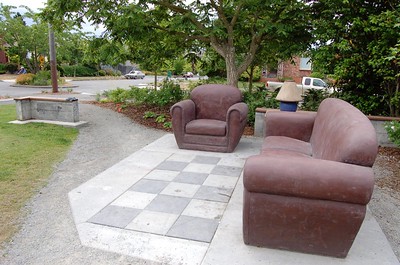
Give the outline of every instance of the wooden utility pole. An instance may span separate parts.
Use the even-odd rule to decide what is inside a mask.
[[[54,93],[58,93],[58,88],[57,71],[56,56],[55,43],[54,32],[52,28],[51,24],[49,24],[49,39],[50,59],[51,74],[52,88],[52,92]]]

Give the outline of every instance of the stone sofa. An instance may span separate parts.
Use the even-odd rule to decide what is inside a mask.
[[[248,158],[244,167],[243,237],[246,244],[279,249],[344,258],[348,253],[364,219],[366,212],[366,206],[370,200],[374,185],[374,176],[372,168],[377,154],[378,148],[375,130],[366,116],[347,102],[337,99],[329,98],[322,102],[317,112],[285,112],[275,111],[266,113],[266,135],[260,154]]]

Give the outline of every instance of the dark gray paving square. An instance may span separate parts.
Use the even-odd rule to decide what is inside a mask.
[[[222,202],[227,202],[229,201],[233,191],[233,189],[228,189],[216,187],[208,186],[204,186],[204,185],[199,188],[199,189],[193,198],[198,199],[213,201]]]
[[[211,174],[218,175],[230,176],[235,177],[240,177],[241,171],[242,173],[242,168],[240,167],[226,166],[222,165],[218,165],[212,170]]]
[[[193,184],[197,184],[201,185],[209,175],[206,173],[188,172],[181,172],[175,177],[173,181],[176,182]]]
[[[156,168],[157,169],[164,170],[177,171],[181,171],[189,164],[188,162],[172,161],[163,161],[163,162],[159,164]]]
[[[160,212],[176,214],[181,214],[182,212],[190,202],[190,198],[179,197],[166,195],[158,195],[145,209],[147,210]]]
[[[132,208],[109,205],[103,209],[87,221],[90,221],[88,222],[104,225],[122,228],[125,228],[142,210]]]
[[[215,165],[222,159],[218,157],[204,156],[197,156],[191,161],[195,163],[206,164],[211,164]]]
[[[211,242],[212,239],[218,226],[219,220],[201,218],[197,217],[184,216],[180,216],[178,219],[168,232],[167,236],[182,238],[192,240],[206,242]]]
[[[166,181],[154,180],[142,179],[139,181],[130,188],[131,191],[134,191],[148,193],[157,194],[161,192],[161,191],[170,183]]]

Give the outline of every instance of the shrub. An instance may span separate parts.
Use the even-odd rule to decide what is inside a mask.
[[[7,63],[5,66],[6,71],[12,74],[16,72],[17,72],[18,68],[18,65],[15,63]]]
[[[278,92],[279,91],[270,92],[272,91],[262,90],[261,89],[254,92],[245,91],[243,94],[244,98],[244,102],[248,105],[249,110],[248,115],[248,124],[252,126],[254,125],[255,119],[255,112],[256,108],[260,107],[273,108],[278,108],[279,106],[279,102],[275,99]]]
[[[185,91],[181,90],[179,84],[175,84],[169,81],[163,82],[162,89],[158,90],[143,88],[131,87],[131,89],[127,90],[119,88],[118,89],[105,92],[104,95],[111,101],[117,103],[124,103],[130,100],[135,104],[145,104],[159,106],[163,106],[170,105],[179,101],[189,94]]]
[[[18,75],[16,79],[16,83],[22,85],[27,85],[32,84],[34,78],[34,74],[28,73],[29,74],[24,74]]]
[[[31,84],[32,84],[36,86],[44,86],[51,85],[51,75],[50,71],[39,71],[34,77]]]
[[[389,122],[386,122],[385,124],[385,128],[387,132],[389,138],[396,146],[400,147],[400,122],[398,121],[393,121]]]
[[[107,75],[105,70],[99,70],[98,72],[99,76],[106,76]]]
[[[304,96],[303,102],[301,106],[302,111],[303,110],[310,111],[317,111],[320,104],[324,99],[329,97],[328,91],[315,89],[310,89],[308,90],[307,90]]]
[[[63,68],[63,71],[65,76],[76,77],[93,76],[96,76],[98,72],[95,68],[82,65],[75,65],[71,66],[69,65],[65,65],[61,67]]]
[[[6,65],[4,64],[0,64],[0,74],[3,74],[7,72],[6,67]]]

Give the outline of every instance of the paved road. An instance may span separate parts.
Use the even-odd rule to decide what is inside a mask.
[[[75,87],[73,87],[74,96],[82,100],[93,100],[98,92],[100,94],[106,90],[112,90],[118,88],[122,88],[127,89],[131,86],[145,86],[150,83],[154,83],[154,76],[146,76],[144,79],[134,80],[135,79],[103,80],[73,81],[67,82]],[[72,94],[61,94],[55,95],[45,94],[51,92],[51,88],[20,87],[14,87],[14,82],[5,80],[7,81],[0,82],[0,97],[11,98],[7,101],[12,101],[11,99],[16,97],[29,96],[41,96],[70,97]],[[160,81],[165,77],[159,77],[158,80]],[[4,100],[1,100],[0,103],[5,102]],[[60,89],[63,90],[68,90],[66,89]]]

